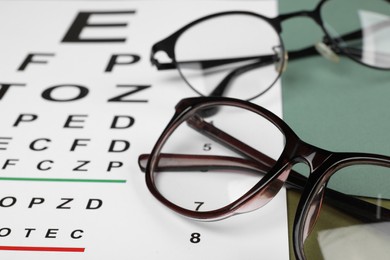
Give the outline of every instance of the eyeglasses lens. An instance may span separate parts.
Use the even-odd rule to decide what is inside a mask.
[[[163,145],[158,155],[153,171],[153,176],[156,187],[160,194],[175,205],[188,210],[208,211],[220,209],[236,201],[249,191],[258,183],[280,155],[284,145],[284,136],[272,123],[255,113],[241,108],[226,106],[203,108],[188,115],[180,124],[176,126]],[[243,153],[241,143],[250,144],[251,148],[261,152],[268,156],[269,165],[261,164]],[[211,110],[214,110],[213,116],[209,115]],[[249,146],[244,145],[246,150],[250,149]]]
[[[358,0],[347,1],[341,0],[332,0],[325,3],[321,10],[321,15],[325,23],[325,27],[332,38],[337,42],[339,47],[348,55],[352,58],[360,62],[374,67],[388,69],[390,68],[390,5],[389,1],[383,0],[372,0],[374,1]]]
[[[390,249],[388,245],[390,238],[390,190],[389,186],[390,180],[390,168],[372,165],[356,165],[343,168],[339,170],[329,178],[328,188],[347,194],[369,203],[369,207],[362,204],[358,206],[366,220],[359,219],[356,214],[356,209],[345,206],[340,209],[327,205],[326,190],[325,193],[325,198],[316,223],[314,229],[306,240],[304,245],[306,254],[308,259],[389,259]]]
[[[265,20],[258,16],[246,14],[226,14],[205,20],[193,26],[183,33],[178,40],[175,47],[175,56],[178,68],[183,78],[195,91],[204,96],[222,96],[233,97],[245,100],[251,99],[259,95],[271,87],[279,76],[284,63],[284,51],[278,34],[272,26]]]

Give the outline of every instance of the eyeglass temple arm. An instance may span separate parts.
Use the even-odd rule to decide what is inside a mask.
[[[156,53],[161,51],[168,53],[164,50],[166,46],[160,42],[155,44],[152,48],[151,55],[150,59],[152,64],[155,65],[158,70],[162,70],[177,69],[177,64],[193,64],[195,63],[199,65],[204,69],[206,69],[218,66],[225,65],[237,62],[245,61],[253,59],[258,59],[271,61],[275,61],[274,56],[276,55],[267,55],[259,56],[243,57],[224,59],[198,60],[181,61],[176,63],[172,62],[167,62],[161,63],[155,56]],[[310,46],[299,50],[289,51],[289,60],[293,60],[307,57],[316,55],[320,54],[314,46]],[[344,41],[356,40],[362,37],[362,30],[358,30],[353,32],[340,36]],[[328,41],[325,37],[323,41],[325,44],[329,44],[329,39]],[[266,65],[270,63],[266,63],[265,61],[263,65]]]
[[[235,58],[217,59],[198,60],[194,60],[180,61],[175,63],[173,62],[160,63],[154,56],[157,51],[152,51],[151,60],[152,64],[156,66],[158,70],[160,70],[177,69],[177,65],[191,65],[196,64],[196,67],[200,67],[203,69],[207,69],[211,68],[230,64],[240,62],[252,60],[261,60],[265,62],[274,60],[274,55],[265,55],[257,56],[239,57]]]
[[[264,66],[265,65],[275,60],[275,55],[263,55],[259,56],[252,56],[233,58],[219,59],[199,60],[195,60],[183,61],[177,62],[177,64],[182,65],[191,64],[195,64],[199,65],[202,69],[207,69],[211,68],[230,64],[234,63],[247,61],[254,60],[258,63],[264,63]]]
[[[257,68],[274,63],[280,59],[277,54],[270,55],[247,57],[239,58],[223,59],[215,60],[193,61],[188,61],[178,63],[180,64],[192,64],[196,63],[204,69],[227,64],[232,63],[253,60],[255,61],[236,68],[230,71],[220,82],[209,95],[213,97],[222,97],[225,91],[233,80],[240,75]]]
[[[177,65],[195,64],[201,68],[206,69],[218,66],[239,62],[246,61],[253,59],[259,59],[256,61],[236,68],[229,72],[220,82],[208,96],[221,97],[232,81],[239,76],[244,73],[263,66],[269,65],[276,62],[281,58],[276,54],[274,55],[270,55],[246,57],[224,59],[202,60],[193,60],[177,62],[176,64],[172,63],[159,63],[156,59],[152,58],[152,61],[159,70],[177,68]],[[316,46],[311,46],[306,48],[289,52],[289,60],[293,60],[311,56],[318,55],[319,51]],[[352,40],[361,37],[361,30],[344,35],[344,40]],[[283,64],[280,68],[275,69],[283,71],[284,67]],[[327,45],[329,41],[325,38],[323,42]],[[335,51],[338,55],[343,54],[339,50]],[[333,60],[334,58],[327,55],[325,57]],[[353,52],[353,48],[348,48],[351,54]],[[361,54],[358,50],[354,56]]]
[[[158,159],[159,160],[156,171],[176,171],[181,170],[206,171],[210,169],[235,169],[243,171],[260,173],[265,174],[268,172],[269,168],[265,166],[254,161],[242,158],[233,157],[229,156],[209,155],[183,154],[161,153]],[[150,154],[140,154],[138,162],[141,170],[145,172],[147,163],[150,158]]]
[[[219,168],[228,169],[226,168],[232,169],[234,168],[245,171],[253,171],[258,173],[265,174],[270,171],[270,167],[263,163],[261,163],[248,159],[226,156],[211,155],[183,154],[161,153],[158,159],[159,160],[156,171],[165,171],[169,170],[173,171],[184,170],[195,170],[202,171]],[[291,173],[293,176],[287,180],[288,187],[293,189],[302,190],[306,182],[307,178],[296,172],[292,171]],[[146,171],[147,163],[150,158],[150,154],[140,154],[138,162],[140,169],[144,172]]]
[[[177,65],[196,64],[196,66],[199,66],[204,69],[225,65],[233,63],[247,61],[253,59],[257,59],[257,61],[236,68],[229,72],[220,82],[209,95],[215,97],[221,97],[229,85],[234,79],[243,74],[254,69],[262,67],[277,62],[281,58],[276,54],[270,55],[247,57],[234,58],[224,59],[202,60],[195,60],[183,61],[175,63],[161,63],[156,59],[152,58],[152,63],[156,66],[158,70],[162,70],[173,69],[177,68]],[[314,46],[313,46],[298,50],[289,52],[289,59],[292,60],[320,54]],[[283,70],[283,66],[277,69]]]
[[[245,159],[235,157],[221,156],[197,155],[190,154],[186,155],[180,154],[169,154],[163,153],[159,155],[159,162],[156,171],[162,171],[166,170],[177,171],[182,170],[205,171],[211,169],[234,169],[247,172],[253,172],[265,175],[271,168],[263,164]],[[390,211],[382,207],[380,210],[381,216],[378,217],[378,207],[372,204],[336,191],[329,188],[327,188],[324,199],[327,204],[339,210],[365,222],[376,222],[385,220],[390,221]],[[297,190],[302,191],[307,181],[308,178],[292,170],[286,182],[287,188],[291,188]],[[141,170],[145,173],[147,162],[150,158],[150,154],[143,154],[139,156],[139,165]]]
[[[216,97],[222,97],[230,82],[240,75],[257,68],[274,63],[275,62],[279,59],[276,55],[270,55],[268,56],[264,56],[259,60],[255,62],[244,65],[240,67],[238,67],[228,73],[209,95],[209,96]]]
[[[244,73],[260,67],[274,63],[280,59],[277,54],[272,55],[253,56],[245,57],[222,59],[198,60],[192,60],[176,62],[176,64],[172,63],[159,63],[156,59],[152,58],[152,63],[160,70],[177,68],[177,65],[188,65],[190,68],[191,64],[195,68],[199,66],[203,69],[207,69],[219,66],[226,65],[234,63],[255,60],[252,62],[236,68],[231,71],[226,75],[209,95],[210,96],[218,97],[222,97],[229,84],[233,79]]]
[[[201,133],[237,152],[261,164],[269,169],[274,165],[275,160],[224,132],[213,125],[205,121],[198,116],[192,116],[187,122],[192,128]],[[326,188],[325,197],[325,201],[334,207],[363,221],[376,222],[385,220],[390,221],[390,210],[381,207],[379,219],[378,218],[378,208],[377,206],[367,202],[328,188]],[[301,191],[307,182],[307,177],[304,176],[292,170],[287,180],[288,188],[293,188]]]
[[[263,59],[269,59],[269,57],[275,55],[268,55],[253,57],[244,57],[224,59],[200,60],[193,60],[177,62],[178,63],[170,62],[159,62],[154,56],[154,52],[152,52],[151,63],[159,70],[164,70],[177,69],[177,65],[179,64],[183,65],[188,64],[198,64],[201,68],[206,69],[224,65],[227,65],[232,63],[244,61],[256,58]],[[293,60],[307,57],[312,56],[319,55],[319,53],[315,47],[316,46],[311,46],[298,50],[288,51],[289,60]],[[255,67],[260,67],[260,65],[267,65],[270,63],[263,63]]]
[[[244,57],[224,59],[200,60],[193,60],[177,62],[178,63],[170,62],[159,62],[159,60],[154,57],[154,53],[152,53],[151,63],[159,70],[167,70],[176,69],[179,67],[176,65],[194,64],[198,64],[202,69],[207,69],[219,66],[231,64],[232,63],[244,61],[252,59],[257,58],[264,60],[268,60],[270,57],[275,55],[268,55],[253,57]],[[298,50],[289,51],[288,54],[289,60],[294,60],[318,55],[320,54],[315,46],[311,46]],[[272,62],[263,62],[252,68],[256,68],[270,64]],[[338,55],[342,53],[337,52]],[[275,62],[275,59],[271,60]]]
[[[294,60],[299,59],[311,56],[319,55],[318,51],[317,50],[314,46],[310,46],[299,50],[289,51],[288,54],[290,62],[292,60]]]

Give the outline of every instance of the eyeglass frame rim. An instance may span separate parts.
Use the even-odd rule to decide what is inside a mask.
[[[279,41],[282,53],[285,53],[285,49],[283,41],[281,37],[281,33],[282,29],[280,25],[275,18],[270,18],[260,14],[248,11],[227,11],[215,13],[201,17],[187,24],[176,31],[169,36],[162,40],[154,44],[151,49],[150,61],[158,70],[165,69],[177,69],[181,77],[189,87],[199,95],[204,97],[204,94],[200,93],[186,78],[179,67],[176,59],[175,50],[176,44],[181,35],[190,28],[204,21],[218,17],[226,15],[232,15],[236,14],[249,15],[264,20],[269,23],[276,33]],[[259,93],[245,100],[252,100],[260,96],[272,88],[281,76],[282,72],[280,69],[277,76],[269,86]],[[160,51],[165,52],[172,61],[171,63],[161,63],[153,56]],[[287,61],[283,54],[282,56],[282,61],[280,66],[284,67]]]
[[[217,220],[229,217],[233,215],[247,202],[254,198],[265,186],[260,189],[258,183],[269,183],[273,180],[276,180],[283,170],[287,167],[298,163],[297,158],[303,158],[310,167],[310,173],[306,184],[302,192],[296,211],[294,220],[293,231],[288,236],[292,236],[295,255],[299,259],[306,259],[304,249],[304,242],[308,234],[305,234],[305,225],[308,225],[309,210],[321,187],[326,184],[330,176],[339,169],[353,165],[360,165],[364,164],[375,165],[390,167],[390,157],[383,155],[366,153],[334,152],[328,151],[304,142],[295,133],[283,120],[268,110],[262,107],[252,103],[237,99],[222,97],[196,97],[183,99],[177,104],[175,113],[161,135],[153,148],[146,166],[145,175],[146,184],[150,192],[164,205],[179,214],[189,218],[197,220],[209,221]],[[285,137],[285,146],[280,156],[272,168],[255,186],[256,192],[247,197],[245,195],[223,208],[211,211],[195,211],[182,208],[166,199],[157,189],[154,182],[153,171],[153,165],[156,165],[157,156],[165,142],[172,132],[183,122],[190,112],[214,105],[223,105],[232,106],[252,111],[263,117],[276,126],[282,133]],[[313,156],[313,152],[318,152],[321,157],[326,159],[319,162],[310,161],[309,156]],[[315,222],[310,228],[315,227]]]

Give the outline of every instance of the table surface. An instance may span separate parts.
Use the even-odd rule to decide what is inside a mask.
[[[390,129],[390,114],[388,113],[390,92],[389,82],[390,78],[388,71],[375,70],[361,65],[346,58],[341,58],[340,63],[333,63],[320,56],[292,61],[288,64],[287,69],[282,76],[283,100],[283,113],[284,119],[299,136],[305,141],[322,148],[334,151],[369,152],[390,155],[390,146],[387,142]],[[282,36],[287,50],[297,49],[314,44],[322,39],[323,34],[319,27],[311,20],[307,18],[297,18],[283,22],[283,32]],[[318,1],[308,0],[279,0],[279,12],[283,13],[300,10],[311,10]],[[300,196],[289,194],[289,216],[290,228],[295,214],[295,205]],[[303,169],[300,165],[298,168]]]

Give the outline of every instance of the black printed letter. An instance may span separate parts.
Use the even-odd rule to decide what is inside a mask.
[[[116,55],[112,55],[109,62],[107,68],[106,66],[105,72],[111,72],[114,66],[117,65],[128,65],[136,63],[140,60],[140,56],[139,55],[129,54],[114,54]],[[128,58],[121,61],[117,61],[118,57],[126,57]]]
[[[126,42],[126,37],[108,38],[81,38],[82,31],[86,28],[97,28],[120,27],[126,27],[128,22],[117,23],[113,22],[109,23],[89,23],[91,16],[106,15],[121,15],[134,14],[135,12],[133,9],[128,11],[110,11],[104,12],[106,11],[86,12],[79,12],[63,39],[62,42],[67,43],[80,43],[91,42],[95,43],[102,42]]]
[[[133,88],[133,90],[131,90],[118,96],[112,98],[107,101],[109,102],[147,102],[147,100],[123,99],[126,98],[126,97],[135,93],[151,87],[151,85],[117,85],[117,87],[124,87]]]
[[[29,54],[18,69],[18,71],[24,71],[27,66],[29,63],[46,64],[47,62],[47,60],[33,60],[34,56],[42,56],[51,57],[55,55],[52,53],[36,53],[34,54]]]
[[[5,83],[0,83],[0,101],[3,98],[5,94],[11,86],[21,86],[23,87],[27,85],[23,84],[19,84],[15,83],[17,84]]]

